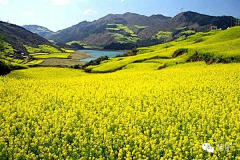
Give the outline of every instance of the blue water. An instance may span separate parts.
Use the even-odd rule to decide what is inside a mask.
[[[106,55],[106,56],[110,57],[114,57],[118,55],[120,55],[125,53],[127,52],[119,51],[110,51],[94,50],[78,50],[81,52],[86,52],[91,56],[93,57],[91,58],[81,59],[80,61],[88,62],[92,60],[96,60],[96,59]]]

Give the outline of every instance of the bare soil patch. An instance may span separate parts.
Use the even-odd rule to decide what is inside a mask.
[[[70,55],[67,59],[63,59],[55,58],[44,59],[44,62],[39,65],[42,66],[55,66],[70,67],[76,65],[81,65],[81,66],[86,64],[86,62],[81,62],[80,59],[91,58],[91,56],[87,54],[87,52],[76,51],[76,52],[70,54]]]

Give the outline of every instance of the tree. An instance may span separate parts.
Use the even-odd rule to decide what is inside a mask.
[[[5,39],[4,35],[1,35],[0,33],[0,52],[3,52],[4,50],[4,39]]]
[[[1,57],[3,53],[5,48],[4,45],[4,37],[5,39],[4,35],[0,35],[0,57]]]
[[[4,44],[5,36],[1,34],[0,35],[0,47],[1,49],[5,47],[3,46]]]

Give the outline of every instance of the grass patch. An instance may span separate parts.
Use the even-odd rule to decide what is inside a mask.
[[[108,24],[108,26],[107,30],[109,30],[114,35],[115,39],[118,43],[135,43],[141,38],[138,38],[136,34],[128,27],[123,25],[124,24]],[[124,31],[124,33],[123,33],[119,31]],[[141,26],[144,27],[146,26]]]
[[[122,30],[126,33],[133,37],[137,37],[137,36],[134,32],[134,31],[129,28],[130,27],[125,26],[122,24],[108,24],[108,26],[107,30],[112,31],[121,31]]]
[[[171,37],[172,36],[172,32],[166,31],[167,32],[163,31],[158,31],[158,32],[154,37],[158,39],[166,39]]]
[[[79,41],[69,41],[71,42],[67,42],[66,45],[71,45],[76,43],[80,45],[81,45],[81,42]]]
[[[41,59],[52,58],[67,58],[71,55],[68,53],[52,53],[52,54],[38,55],[34,55],[33,57],[37,59]]]
[[[123,35],[118,33],[114,33],[115,40],[119,43],[136,43],[138,39],[139,41],[140,38],[128,36]]]
[[[73,50],[61,48],[65,53],[74,53],[76,51],[74,50]]]
[[[148,27],[149,26],[145,26],[133,25],[137,28],[140,29],[144,29]]]
[[[25,64],[28,66],[35,66],[40,64],[43,63],[43,60],[35,60],[31,61]]]
[[[181,33],[184,34],[189,35],[197,33],[193,30],[188,30]]]
[[[0,54],[6,56],[11,56],[15,54],[13,53],[17,50],[13,49],[12,45],[6,42],[3,42],[3,50],[4,51],[0,52]]]
[[[97,46],[92,46],[88,45],[84,45],[82,46],[86,49],[99,49],[100,50],[104,48],[105,47]]]
[[[56,48],[52,46],[46,45],[38,45],[38,48],[33,47],[26,45],[24,45],[24,46],[30,54],[39,53],[57,53],[62,52]]]

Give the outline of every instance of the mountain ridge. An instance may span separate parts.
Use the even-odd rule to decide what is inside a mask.
[[[49,34],[53,34],[54,32],[45,27],[37,25],[23,25],[22,27],[34,33],[35,33],[44,38],[45,37]]]
[[[123,14],[109,14],[105,16],[91,22],[84,21],[70,27],[63,29],[52,34],[47,34],[44,38],[55,41],[55,43],[65,43],[73,41],[77,41],[81,44],[106,47],[115,44],[122,45],[122,46],[130,44],[137,47],[142,46],[150,45],[160,43],[177,38],[183,35],[181,33],[188,30],[192,33],[196,31],[209,31],[212,25],[216,26],[219,28],[225,29],[231,26],[233,17],[229,16],[211,16],[204,14],[197,13],[197,12],[188,11],[186,12],[182,12],[173,17],[169,17],[159,14],[148,16],[128,12]],[[171,32],[168,37],[160,35],[158,34],[166,34],[163,32]],[[180,28],[185,28],[180,31],[178,29]]]

